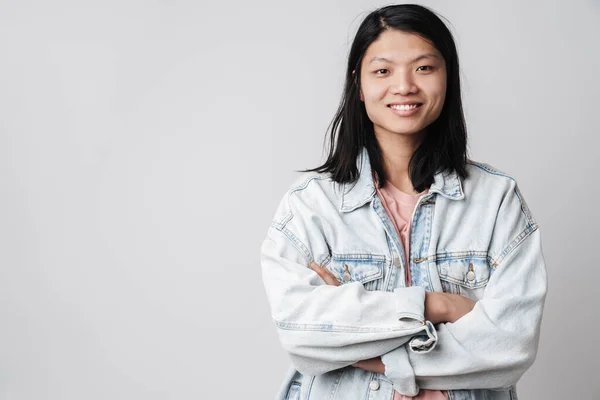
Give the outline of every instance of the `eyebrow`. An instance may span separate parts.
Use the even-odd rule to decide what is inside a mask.
[[[427,53],[421,55],[409,62],[413,63],[421,60],[427,58],[434,58],[439,60],[440,58],[437,54],[433,53]],[[372,58],[369,62],[369,64],[370,64],[376,61],[386,62],[394,64],[392,63],[394,62],[389,59],[382,57],[377,57],[377,56]]]

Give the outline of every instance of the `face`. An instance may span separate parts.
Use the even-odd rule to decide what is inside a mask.
[[[430,43],[417,35],[396,30],[389,30],[384,32],[368,48],[363,58],[361,66],[361,90],[360,99],[364,102],[367,114],[373,123],[376,135],[387,135],[392,134],[413,135],[425,132],[425,128],[438,118],[443,107],[446,91],[446,65],[441,53]]]

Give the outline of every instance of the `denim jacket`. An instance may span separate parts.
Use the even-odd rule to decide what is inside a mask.
[[[391,400],[394,390],[412,397],[421,389],[448,390],[450,400],[517,399],[516,383],[536,358],[547,285],[547,279],[539,229],[514,179],[487,164],[469,161],[467,165],[468,177],[462,180],[454,171],[437,173],[428,192],[419,198],[411,223],[409,265],[405,265],[403,246],[391,220],[376,193],[367,151],[363,147],[356,160],[360,175],[354,183],[338,184],[326,173],[303,172],[281,199],[261,248],[262,277],[280,343],[293,361],[275,399],[358,400]],[[434,291],[459,294],[478,301],[472,311],[453,323],[433,324],[424,318],[425,291]],[[355,362],[380,356],[386,368],[384,374],[370,372],[351,366]],[[339,280],[340,286],[326,285],[308,265],[313,261],[324,266]],[[410,268],[411,284],[407,287],[404,280],[406,268]]]

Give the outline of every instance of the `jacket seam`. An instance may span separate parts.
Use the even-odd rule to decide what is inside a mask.
[[[536,223],[530,211],[526,202],[521,195],[520,190],[518,185],[515,180],[515,186],[514,191],[516,195],[519,200],[521,206],[521,210],[525,216],[529,225],[535,225]]]
[[[304,190],[312,180],[331,180],[331,177],[318,175],[309,175],[302,183],[294,187],[290,190],[290,195],[294,193],[295,192]]]
[[[510,180],[514,183],[514,192],[519,200],[521,206],[521,210],[526,218],[529,225],[533,225],[537,223],[536,222],[531,213],[526,203],[521,195],[518,183],[515,178],[510,175],[494,169],[490,166],[485,164],[473,161],[469,161],[468,163],[492,175],[504,177]]]
[[[470,159],[467,163],[479,168],[490,174],[505,177],[515,181],[515,179],[510,175],[506,173],[500,171],[491,167],[490,165],[483,163],[471,160]]]
[[[278,328],[286,330],[303,331],[332,332],[357,333],[383,333],[409,331],[415,331],[415,335],[426,329],[424,325],[419,322],[409,326],[405,327],[380,328],[362,327],[342,325],[322,324],[307,324],[287,322],[283,322],[273,319],[273,321]]]
[[[271,225],[275,229],[283,234],[286,238],[290,240],[293,245],[308,262],[309,263],[313,261],[311,253],[301,240],[296,237],[291,231],[278,223],[274,221]]]
[[[331,178],[317,175],[310,175],[300,184],[290,189],[286,194],[285,199],[287,206],[288,211],[278,220],[273,221],[272,226],[274,225],[278,230],[282,231],[291,220],[294,216],[290,202],[291,196],[297,192],[300,192],[307,188],[310,182],[314,180],[331,180]]]
[[[535,223],[531,224],[528,224],[526,228],[513,239],[496,258],[490,257],[493,267],[497,268],[502,261],[509,255],[532,233],[538,229],[538,225]]]

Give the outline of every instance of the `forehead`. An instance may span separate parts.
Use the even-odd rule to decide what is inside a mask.
[[[363,58],[363,65],[368,64],[375,57],[379,57],[388,59],[394,62],[406,62],[427,53],[432,53],[437,55],[442,58],[441,54],[432,43],[417,35],[417,34],[400,31],[400,30],[393,29],[382,32],[378,38],[368,47]]]

